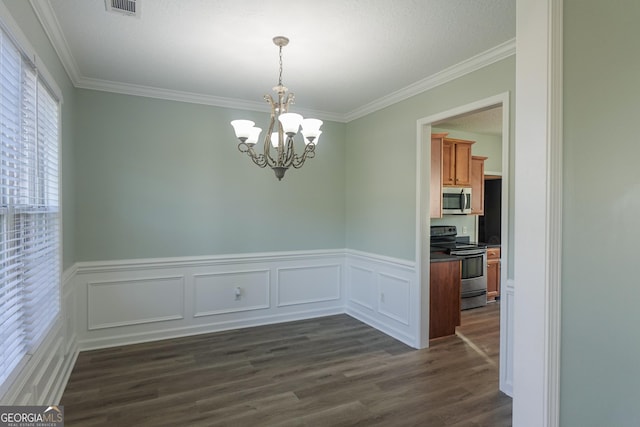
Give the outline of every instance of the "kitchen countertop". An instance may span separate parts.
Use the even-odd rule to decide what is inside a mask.
[[[500,248],[501,246],[501,244],[499,243],[478,243],[484,245],[488,248]]]
[[[443,253],[435,252],[431,252],[430,257],[430,261],[431,263],[436,262],[447,262],[460,261],[460,258],[456,256]]]

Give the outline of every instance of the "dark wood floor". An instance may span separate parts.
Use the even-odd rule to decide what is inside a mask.
[[[415,350],[346,315],[339,315],[322,318],[80,353],[61,403],[65,406],[65,426],[402,426],[511,426],[511,399],[498,391],[498,304],[493,304],[486,307],[463,312],[460,335],[435,340],[429,349]]]

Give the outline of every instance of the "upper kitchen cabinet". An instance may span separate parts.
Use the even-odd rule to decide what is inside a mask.
[[[431,136],[431,167],[430,190],[430,218],[442,218],[442,166],[443,162],[442,153],[443,142],[448,133],[433,133]]]
[[[472,161],[471,146],[476,142],[465,140],[448,138],[444,137],[442,147],[442,186],[451,186],[456,187],[471,186]]]
[[[487,157],[479,156],[472,156],[471,177],[472,199],[472,203],[471,215],[484,215],[484,190],[485,186],[484,171],[484,164]]]

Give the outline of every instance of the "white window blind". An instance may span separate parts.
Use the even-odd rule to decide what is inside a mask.
[[[60,310],[60,251],[58,185],[59,104],[35,68],[5,31],[1,28],[0,33],[0,349],[0,389],[21,364],[35,349],[55,321]]]

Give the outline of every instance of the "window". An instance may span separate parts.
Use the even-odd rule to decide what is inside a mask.
[[[4,29],[0,28],[0,344],[0,389],[35,349],[56,320],[60,309],[60,223],[58,180],[59,103],[33,64]]]

